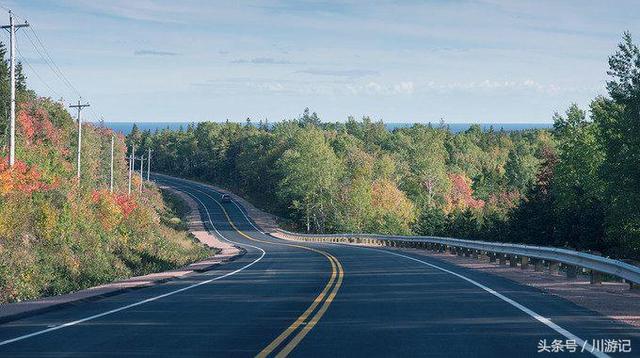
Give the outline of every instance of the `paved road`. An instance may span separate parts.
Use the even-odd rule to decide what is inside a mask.
[[[203,185],[167,177],[155,177],[158,181],[175,187],[192,196],[201,206],[205,217],[222,236],[247,250],[244,256],[215,270],[148,288],[136,290],[91,302],[87,302],[0,325],[0,356],[253,356],[427,356],[537,356],[539,341],[575,339],[591,343],[592,339],[632,339],[632,348],[640,349],[639,330],[609,320],[564,300],[502,278],[457,267],[442,261],[405,252],[325,244],[299,244],[273,238],[260,232],[234,203],[219,203],[219,194]],[[586,355],[578,343],[577,352],[567,356]]]

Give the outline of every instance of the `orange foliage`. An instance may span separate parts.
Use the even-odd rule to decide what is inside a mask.
[[[100,190],[92,192],[92,201],[96,204],[102,204],[108,206],[112,204],[117,207],[117,209],[122,216],[126,218],[137,208],[137,204],[133,197],[129,196],[125,194],[112,194],[106,190]]]
[[[21,192],[30,194],[36,191],[48,190],[52,187],[41,180],[41,173],[34,167],[30,167],[22,161],[16,161],[13,168],[10,167],[6,158],[0,158],[0,194],[4,195],[16,190]]]
[[[137,208],[137,204],[133,198],[125,194],[120,194],[115,196],[116,202],[120,207],[122,213],[125,218],[132,212]]]
[[[55,127],[51,121],[48,112],[44,109],[35,105],[34,103],[22,103],[18,112],[17,121],[28,144],[32,144],[33,142],[40,143],[46,140],[59,147],[61,140],[61,134],[60,129]]]
[[[29,114],[26,110],[20,110],[17,117],[17,120],[28,143],[32,143],[31,142],[35,133],[34,124],[33,118]]]
[[[484,207],[485,203],[483,200],[473,198],[473,190],[471,187],[471,180],[463,174],[448,174],[452,184],[452,188],[448,198],[447,197],[448,205],[450,210],[457,209],[476,208],[480,208]]]

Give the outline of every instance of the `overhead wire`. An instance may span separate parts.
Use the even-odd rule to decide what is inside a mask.
[[[53,95],[60,99],[64,97],[63,96],[49,85],[30,63],[22,54],[19,47],[17,46],[16,45],[16,50],[20,59],[20,61],[28,66],[33,74],[49,89],[49,91],[53,93]]]
[[[63,85],[65,87],[72,93],[79,97],[81,101],[86,98],[82,94],[72,83],[53,59],[49,51],[44,43],[41,39],[33,25],[34,24],[29,24],[28,30],[23,32],[25,36],[40,58],[44,62]],[[36,77],[55,95],[63,98],[58,91],[54,90],[52,86],[47,82],[44,79],[40,74],[22,54],[17,46],[15,47],[22,62],[26,64]],[[0,7],[17,18],[26,21],[26,18],[20,16],[4,5],[0,4]],[[92,107],[88,107],[89,111],[94,117],[93,121],[97,121],[98,118],[101,118]],[[30,30],[33,36],[29,35]]]
[[[59,67],[53,60],[44,44],[40,39],[32,26],[30,26],[29,29],[33,33],[36,40],[42,49],[44,53],[44,57],[47,59],[47,63],[51,69],[60,79],[64,83],[74,92],[80,97],[82,96],[75,86],[74,86],[64,74]],[[38,53],[41,54],[36,45],[27,32],[25,32],[25,35],[32,44]]]

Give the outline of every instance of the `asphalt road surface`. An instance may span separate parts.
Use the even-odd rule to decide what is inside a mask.
[[[593,351],[601,340],[631,340],[632,357],[640,348],[639,330],[608,319],[565,300],[503,278],[455,266],[439,260],[401,251],[327,244],[295,243],[274,238],[261,232],[235,203],[220,203],[220,194],[204,185],[164,176],[154,176],[155,180],[185,192],[201,205],[204,220],[223,237],[246,250],[245,255],[214,270],[143,289],[133,290],[114,296],[76,304],[0,325],[0,357],[44,356],[48,357],[129,356],[295,356],[305,357],[328,356],[407,356],[540,357],[539,350],[563,348],[564,352],[542,354],[552,356],[607,356]]]

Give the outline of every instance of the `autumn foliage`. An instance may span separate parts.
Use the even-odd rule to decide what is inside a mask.
[[[0,195],[6,195],[17,191],[26,194],[30,194],[36,191],[42,191],[50,189],[54,186],[42,181],[42,175],[35,166],[29,166],[25,163],[20,161],[16,161],[13,168],[10,167],[7,158],[0,158]]]
[[[55,127],[50,118],[49,114],[45,109],[34,102],[28,102],[26,103],[22,103],[18,111],[17,121],[27,145],[40,144],[44,142],[49,142],[58,149],[60,149],[62,136],[61,129]]]
[[[449,174],[449,178],[451,182],[452,186],[450,194],[447,198],[449,211],[457,210],[461,210],[469,208],[474,209],[478,209],[484,207],[485,203],[483,200],[473,198],[473,191],[471,187],[472,180],[463,174],[455,173],[453,174]]]
[[[161,217],[170,216],[159,191],[151,185],[146,185],[142,194],[127,195],[126,186],[127,169],[125,159],[124,137],[116,135],[115,187],[114,193],[109,193],[109,162],[105,160],[110,150],[112,131],[89,124],[83,125],[83,139],[82,176],[79,182],[76,176],[76,124],[62,104],[47,99],[33,98],[18,105],[16,147],[17,160],[12,168],[8,165],[7,148],[0,137],[0,303],[60,294],[112,281],[117,279],[175,268],[206,256],[208,251],[188,238],[186,232],[176,230],[162,224]]]

